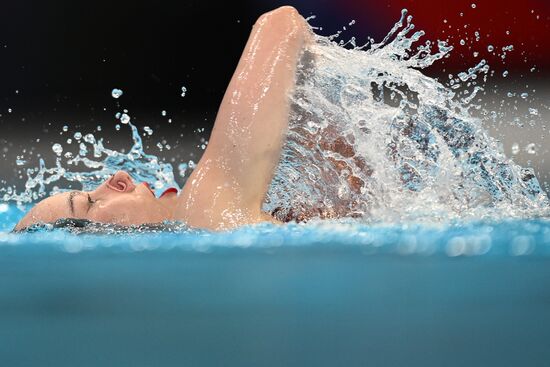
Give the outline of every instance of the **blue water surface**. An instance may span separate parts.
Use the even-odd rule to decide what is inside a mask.
[[[550,222],[544,219],[438,224],[372,224],[323,222],[280,226],[264,225],[223,233],[201,231],[108,235],[73,234],[60,230],[21,234],[8,233],[22,213],[11,206],[0,214],[3,228],[0,237],[0,363],[5,366],[548,366],[550,351]]]

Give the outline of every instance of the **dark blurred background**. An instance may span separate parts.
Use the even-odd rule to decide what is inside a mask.
[[[323,29],[317,33],[331,35],[353,20],[357,22],[343,34],[344,40],[356,35],[358,44],[365,43],[368,35],[380,41],[398,19],[402,8],[408,8],[418,28],[426,31],[426,39],[448,39],[456,48],[451,57],[440,62],[425,72],[443,79],[449,74],[465,70],[485,58],[495,72],[487,83],[486,107],[508,108],[512,114],[522,114],[528,106],[505,98],[508,90],[536,92],[529,103],[539,106],[550,104],[547,84],[550,71],[550,2],[541,0],[506,1],[484,0],[457,1],[395,0],[255,0],[232,2],[218,2],[203,0],[157,1],[129,0],[107,1],[55,1],[22,0],[3,3],[0,15],[0,179],[10,184],[21,180],[23,168],[37,165],[37,155],[53,162],[52,143],[62,143],[69,151],[71,146],[65,141],[78,131],[106,138],[106,146],[119,149],[129,146],[130,136],[126,126],[117,132],[115,114],[126,108],[137,127],[150,126],[155,132],[145,138],[146,151],[175,162],[197,160],[202,152],[201,139],[207,139],[218,107],[256,17],[280,5],[293,5],[305,16],[317,15],[310,23]],[[536,155],[517,154],[519,163],[533,165],[545,181],[549,169],[545,165],[544,121],[548,121],[547,109],[539,108],[540,114],[531,124],[521,129],[500,122],[492,127],[509,152],[512,142],[519,142],[521,147],[534,140],[539,148]],[[121,88],[124,93],[118,100],[111,97],[112,88]],[[501,47],[515,45],[503,61]],[[18,157],[28,162],[24,166],[15,165]],[[187,87],[186,97],[181,97],[181,86]],[[492,44],[497,51],[491,53],[486,50]],[[480,32],[479,41],[475,41],[474,31]],[[506,78],[501,75],[505,69],[510,73]],[[162,150],[156,146],[159,141],[165,146]],[[64,124],[70,128],[66,133],[62,129]]]

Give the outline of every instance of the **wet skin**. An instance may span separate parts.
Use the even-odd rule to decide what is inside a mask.
[[[181,221],[192,227],[220,230],[266,221],[277,222],[269,214],[262,212],[261,207],[280,157],[282,145],[288,124],[289,107],[289,97],[295,84],[296,67],[304,47],[312,38],[311,29],[294,8],[285,6],[262,15],[255,23],[236,70],[226,91],[218,112],[208,147],[180,194],[170,193],[157,199],[145,183],[135,184],[127,173],[120,171],[92,192],[73,192],[57,194],[42,201],[32,208],[14,229],[19,230],[37,222],[52,222],[61,218],[80,218],[105,223],[112,223],[120,225],[134,225],[172,220]]]

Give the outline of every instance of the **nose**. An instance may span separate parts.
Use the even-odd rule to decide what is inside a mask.
[[[113,190],[120,192],[129,192],[133,191],[136,187],[128,173],[121,171],[117,171],[106,183],[107,187]]]

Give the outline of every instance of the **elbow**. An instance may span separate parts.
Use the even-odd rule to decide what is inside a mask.
[[[304,21],[304,20],[295,8],[291,6],[282,6],[273,10],[263,14],[256,20],[256,25],[275,24],[290,24],[294,23],[298,20]]]
[[[255,24],[255,27],[264,27],[276,30],[279,34],[282,32],[292,36],[301,38],[308,32],[309,28],[307,23],[305,20],[293,6],[282,6],[269,12],[265,13],[258,18]]]

